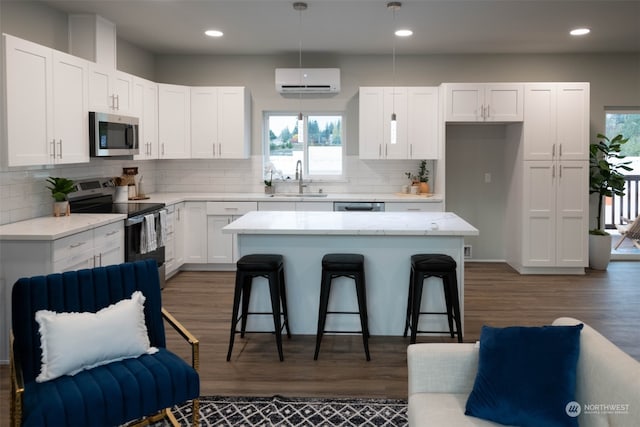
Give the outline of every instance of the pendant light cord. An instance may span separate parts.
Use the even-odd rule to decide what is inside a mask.
[[[396,39],[394,34],[393,40],[392,51],[392,112],[395,117],[395,86],[396,64]],[[392,7],[393,19],[393,29],[395,32],[395,23],[396,7]]]

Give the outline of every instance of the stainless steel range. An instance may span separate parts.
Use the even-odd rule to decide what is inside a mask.
[[[158,264],[160,272],[161,286],[164,286],[164,272],[165,252],[164,239],[162,235],[162,210],[166,211],[164,203],[142,203],[137,201],[125,203],[114,203],[115,186],[111,178],[93,178],[76,181],[76,190],[68,195],[71,213],[113,213],[126,214],[124,250],[126,262],[144,259],[155,259]],[[156,236],[156,244],[146,250],[143,240],[146,236],[144,233],[145,221],[150,219],[149,215],[153,215],[154,222],[153,226]]]

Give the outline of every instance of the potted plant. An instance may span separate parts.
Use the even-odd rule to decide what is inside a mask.
[[[75,190],[75,182],[69,179],[58,177],[48,177],[46,180],[50,185],[46,187],[51,191],[54,202],[54,216],[64,216],[69,214],[69,209],[67,195]]]
[[[429,187],[428,183],[429,177],[429,172],[426,166],[426,160],[422,160],[420,164],[418,175],[419,184],[420,188],[420,193],[425,194],[429,193]]]
[[[601,133],[596,136],[600,141],[596,143],[590,144],[590,186],[589,190],[590,194],[596,194],[598,198],[596,217],[596,228],[589,230],[589,266],[595,269],[602,270],[606,269],[610,260],[611,250],[611,235],[605,231],[602,217],[604,197],[624,196],[626,179],[622,171],[628,171],[633,170],[627,166],[630,162],[619,162],[626,157],[621,154],[622,146],[629,140],[619,134],[610,139]]]
[[[265,187],[264,188],[265,194],[275,194],[275,188],[273,185],[273,170],[269,170],[269,179],[265,179],[264,182]]]

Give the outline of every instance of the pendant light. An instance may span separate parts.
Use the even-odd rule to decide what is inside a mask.
[[[395,35],[393,39],[392,60],[392,111],[390,125],[390,144],[397,144],[397,123],[395,109],[395,81],[396,59],[396,46]],[[395,31],[395,16],[396,10],[400,9],[401,5],[401,2],[387,2],[387,8],[392,10],[393,15],[393,19],[394,29]]]
[[[297,2],[293,3],[293,9],[299,12],[299,72],[300,74],[299,79],[301,85],[303,80],[302,61],[302,12],[307,9],[308,5],[304,2]],[[298,142],[303,144],[304,140],[304,118],[302,112],[302,93],[299,93],[299,110],[297,126],[298,130]]]

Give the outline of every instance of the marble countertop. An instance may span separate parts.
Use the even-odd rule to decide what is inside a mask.
[[[40,217],[8,224],[0,226],[0,240],[6,241],[23,240],[56,240],[67,236],[126,219],[126,214],[83,214],[75,213],[68,216],[54,217],[55,216]]]
[[[234,221],[222,229],[224,233],[251,234],[291,234],[360,235],[468,236],[479,235],[478,230],[455,214],[448,212],[324,212],[284,211],[252,211]]]
[[[185,201],[256,201],[260,202],[267,201],[301,201],[308,202],[313,201],[317,202],[352,201],[389,202],[408,202],[439,203],[443,201],[443,196],[438,194],[422,195],[402,194],[398,193],[392,194],[328,193],[322,197],[318,197],[318,192],[311,195],[298,195],[281,193],[273,195],[269,195],[262,193],[186,193],[179,192],[175,193],[154,193],[147,195],[151,198],[139,202],[151,202],[164,203],[168,205],[178,203]]]
[[[289,195],[280,194],[272,195],[261,193],[177,193],[151,193],[148,199],[132,201],[129,202],[156,203],[163,203],[169,205],[186,201],[209,201],[216,202],[231,201],[235,202],[240,201],[302,201],[307,202],[312,201],[325,202],[344,201],[399,202],[415,202],[436,203],[444,201],[440,195],[382,194],[327,194],[326,197]],[[126,214],[82,214],[74,213],[70,216],[58,217],[49,216],[35,218],[8,224],[0,225],[0,240],[8,241],[13,240],[54,240],[114,222],[126,219]]]

